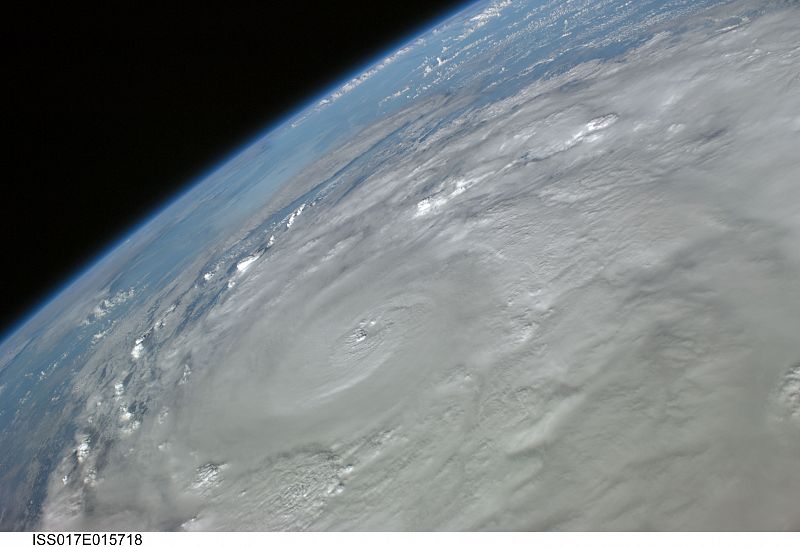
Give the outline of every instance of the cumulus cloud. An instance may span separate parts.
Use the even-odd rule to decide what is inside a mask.
[[[725,22],[746,8],[734,5],[684,22],[681,33],[664,32],[616,59],[586,62],[487,106],[463,108],[474,96],[422,102],[397,116],[408,122],[370,129],[390,135],[358,153],[354,143],[326,158],[330,187],[258,254],[230,253],[234,288],[216,293],[201,316],[184,301],[142,349],[134,372],[87,367],[79,385],[106,386],[87,398],[74,448],[52,478],[42,524],[46,528],[231,530],[259,529],[788,529],[800,526],[797,363],[800,358],[800,155],[800,10],[788,7]],[[226,283],[220,266],[206,282]]]

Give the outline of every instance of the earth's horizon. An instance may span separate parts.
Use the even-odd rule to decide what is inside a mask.
[[[0,530],[800,530],[800,108],[800,5],[786,1],[659,0],[582,2],[499,0],[469,4],[270,129],[171,202],[0,341]]]

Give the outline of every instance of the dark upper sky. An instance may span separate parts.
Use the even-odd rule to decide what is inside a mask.
[[[340,0],[335,2],[277,2],[157,3],[118,0],[79,7],[73,2],[53,3],[56,7],[14,8],[0,16],[4,98],[2,104],[3,128],[11,143],[4,166],[0,213],[2,245],[0,339],[7,328],[175,193],[254,135],[406,37],[424,29],[464,2],[435,0],[390,2]]]

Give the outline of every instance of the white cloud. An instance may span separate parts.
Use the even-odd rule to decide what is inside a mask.
[[[800,10],[764,15],[722,34],[709,33],[705,19],[693,19],[671,40],[657,39],[611,62],[592,61],[491,104],[467,108],[477,97],[467,95],[419,103],[398,115],[406,135],[354,163],[356,146],[332,153],[328,166],[342,181],[285,234],[264,263],[171,338],[172,321],[150,351],[154,380],[133,377],[121,396],[134,422],[134,400],[151,404],[139,425],[109,440],[103,466],[94,468],[95,445],[81,452],[81,437],[53,478],[44,513],[44,528],[325,529],[719,529],[788,529],[796,523],[799,485],[796,406],[800,284],[800,190],[798,186]],[[111,414],[119,422],[118,405],[88,406],[79,424]],[[397,129],[387,123],[369,129],[388,134]],[[73,469],[75,450],[85,461]],[[90,513],[80,500],[96,500]],[[92,393],[97,383],[78,383]]]

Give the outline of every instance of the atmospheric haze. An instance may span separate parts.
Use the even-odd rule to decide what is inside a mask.
[[[325,530],[780,530],[800,528],[800,11],[788,3],[755,13],[748,4],[731,4],[657,28],[648,40],[609,59],[591,59],[473,108],[475,88],[420,98],[374,123],[296,174],[274,196],[285,212],[281,233],[230,262],[188,270],[140,309],[158,309],[122,320],[144,327],[93,355],[74,379],[75,390],[83,390],[73,445],[50,477],[40,525],[44,529]],[[225,285],[194,322],[186,322],[188,301],[172,298],[183,289],[201,290],[207,282]],[[234,247],[277,208],[260,211],[219,248]],[[340,178],[311,200],[298,200],[314,183]],[[125,353],[127,365],[108,366],[108,352]]]

